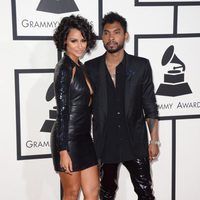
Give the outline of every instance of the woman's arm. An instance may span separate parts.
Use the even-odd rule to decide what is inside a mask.
[[[66,69],[66,66],[60,66],[56,69],[55,73],[54,82],[54,89],[57,107],[57,126],[56,143],[58,150],[60,154],[60,165],[63,170],[69,174],[72,170],[72,162],[67,150],[68,150],[68,144],[67,146],[68,138],[68,126],[70,110],[69,111],[70,101],[70,85],[72,76],[70,70],[71,69]]]

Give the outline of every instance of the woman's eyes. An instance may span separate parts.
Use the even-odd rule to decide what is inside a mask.
[[[84,39],[80,41],[83,43],[88,42]],[[71,40],[72,43],[78,42],[78,40]]]

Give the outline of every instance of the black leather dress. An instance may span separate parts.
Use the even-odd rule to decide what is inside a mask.
[[[63,55],[65,56],[60,60],[55,69],[54,80],[54,89],[57,107],[57,118],[55,123],[52,129],[51,136],[51,148],[53,161],[55,170],[59,172],[64,170],[60,166],[60,160],[59,151],[63,150],[67,150],[72,160],[73,171],[77,171],[82,170],[97,164],[96,154],[94,148],[92,138],[90,133],[91,127],[91,108],[89,105],[91,96],[89,88],[87,84],[83,66],[77,66],[67,55]],[[74,67],[76,68],[74,73],[72,76],[72,72]]]

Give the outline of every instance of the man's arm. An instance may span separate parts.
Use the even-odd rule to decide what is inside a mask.
[[[151,137],[149,145],[149,159],[151,160],[156,159],[159,153],[159,148],[160,142],[159,142],[158,125],[158,119],[146,118],[148,119],[146,119],[150,134],[150,139]]]

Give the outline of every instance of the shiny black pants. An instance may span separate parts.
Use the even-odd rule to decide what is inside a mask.
[[[138,200],[154,200],[155,198],[153,194],[152,188],[152,184],[150,172],[150,166],[148,157],[143,159],[139,159],[128,161],[122,163],[127,169],[129,171],[132,183],[135,191],[138,196]],[[114,200],[116,191],[118,187],[118,169],[120,164],[119,163],[109,164],[105,164],[107,163],[101,165],[100,170],[101,185],[100,192],[100,199],[103,200]]]

